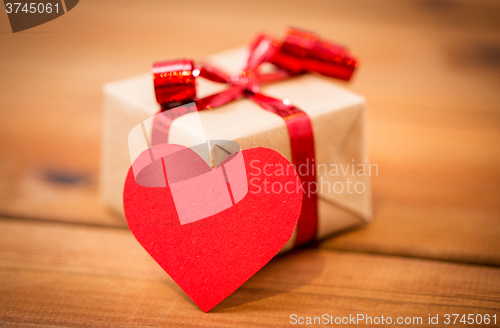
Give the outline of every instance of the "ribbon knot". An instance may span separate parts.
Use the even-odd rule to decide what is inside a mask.
[[[230,80],[232,85],[238,87],[247,92],[254,93],[258,93],[260,88],[260,80],[253,70],[243,70],[240,74],[236,74],[232,75]]]
[[[317,34],[289,28],[284,41],[265,34],[259,34],[249,47],[245,65],[238,74],[230,75],[216,67],[205,64],[195,68],[193,60],[183,59],[154,63],[152,71],[156,98],[163,111],[194,100],[198,111],[215,108],[242,97],[251,99],[264,109],[282,117],[286,125],[289,135],[293,162],[303,185],[310,188],[316,181],[315,170],[311,168],[314,164],[315,152],[312,124],[306,113],[291,104],[288,99],[279,100],[260,93],[260,83],[276,81],[295,75],[312,72],[349,81],[358,64],[357,60],[343,47],[329,41],[321,39]],[[302,211],[297,226],[296,246],[304,244],[315,239],[317,228],[317,193],[310,190],[306,193],[303,187],[304,193]],[[229,89],[200,99],[196,99],[196,88],[195,79],[199,76],[214,82],[230,84]],[[275,72],[259,74],[259,66],[265,62],[273,64],[279,69]],[[170,116],[172,120],[187,113],[187,112],[173,110]],[[307,169],[305,174],[299,168],[305,165]],[[166,134],[168,137],[168,125]]]

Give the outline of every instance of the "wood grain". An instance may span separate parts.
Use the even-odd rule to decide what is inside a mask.
[[[4,323],[16,323],[72,326],[76,325],[95,326],[147,325],[225,327],[258,325],[273,327],[290,325],[290,314],[296,313],[300,316],[320,316],[326,313],[335,317],[361,313],[373,316],[421,316],[428,321],[428,314],[463,313],[498,313],[500,309],[500,269],[430,261],[312,249],[293,252],[276,258],[237,291],[208,314],[202,313],[143,250],[128,230],[50,223],[17,222],[0,218],[0,320]]]

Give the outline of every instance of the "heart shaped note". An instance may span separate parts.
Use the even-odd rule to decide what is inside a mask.
[[[194,158],[186,147],[185,165],[175,165],[176,175],[168,174],[172,167],[167,155],[179,151],[179,145],[162,144],[152,147],[152,153],[166,155],[148,164],[154,167],[148,175],[153,176],[159,172],[165,173],[164,184],[158,187],[145,186],[138,183],[132,168],[128,171],[124,191],[124,208],[129,228],[142,246],[203,311],[207,312],[231,294],[273,258],[291,237],[300,215],[303,197],[300,180],[295,170],[288,160],[275,151],[261,147],[242,150],[225,159],[217,168],[206,170],[198,165],[196,177],[192,175],[193,169],[188,163]],[[244,171],[234,167],[240,158]],[[227,189],[221,188],[220,180],[226,181]],[[197,220],[189,220],[190,215],[198,215]],[[247,176],[241,178],[241,171]],[[182,180],[182,186],[176,183]],[[209,201],[202,197],[204,193]]]

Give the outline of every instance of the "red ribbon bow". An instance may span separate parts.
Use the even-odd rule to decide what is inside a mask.
[[[280,116],[284,119],[289,133],[292,153],[292,160],[297,169],[306,165],[306,172],[315,172],[309,168],[314,165],[315,154],[313,132],[311,122],[306,113],[294,106],[287,100],[280,100],[259,93],[260,83],[280,80],[290,76],[308,72],[314,72],[348,81],[359,62],[345,48],[328,41],[320,39],[317,34],[288,28],[284,42],[264,34],[259,35],[250,45],[248,57],[244,68],[238,75],[229,75],[215,67],[207,65],[195,68],[193,60],[183,59],[154,63],[152,70],[156,99],[165,111],[180,104],[195,101],[197,110],[212,109],[244,96],[254,101],[264,109]],[[304,193],[302,212],[298,222],[295,246],[300,245],[315,239],[317,228],[317,193]],[[214,82],[225,83],[230,86],[227,90],[196,100],[196,90],[195,79],[198,75]],[[273,73],[259,74],[259,66],[265,62],[273,63],[281,70]],[[316,182],[315,174],[300,174],[302,170],[297,170],[304,187]],[[192,111],[181,107],[172,109],[171,120]]]

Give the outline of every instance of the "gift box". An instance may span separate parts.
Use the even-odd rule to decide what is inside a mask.
[[[291,103],[306,113],[311,122],[313,132],[315,155],[313,164],[307,168],[315,170],[316,182],[315,186],[305,186],[305,192],[317,192],[317,217],[316,238],[320,239],[342,230],[368,222],[372,218],[370,176],[372,172],[368,159],[366,132],[365,98],[338,85],[334,79],[313,73],[290,76],[285,79],[261,85],[259,90],[264,94]],[[157,102],[151,73],[106,84],[104,88],[102,152],[100,195],[103,204],[123,216],[123,189],[126,176],[131,164],[128,141],[129,132],[136,126],[159,112],[161,108]],[[198,112],[208,139],[236,141],[244,149],[256,147],[265,147],[275,150],[292,162],[292,154],[290,136],[283,118],[263,109],[252,100],[243,98],[235,100],[216,108]],[[242,61],[248,54],[247,48],[238,48],[210,56],[204,61],[229,73],[238,73]],[[190,119],[189,114],[172,121],[167,142],[188,147],[196,146],[197,141],[190,137]],[[227,89],[226,85],[199,78],[196,79],[197,97],[201,98]],[[295,244],[296,232],[282,250],[290,250]]]

